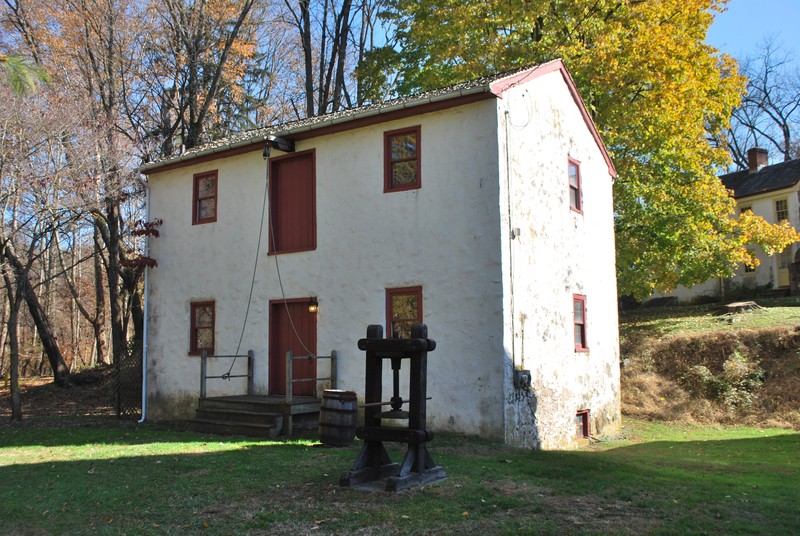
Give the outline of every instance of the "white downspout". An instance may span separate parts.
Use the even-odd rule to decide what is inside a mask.
[[[144,274],[144,297],[142,355],[142,411],[141,418],[137,423],[142,423],[146,421],[147,391],[147,360],[148,338],[149,302],[149,272],[150,268],[146,266]],[[146,193],[146,212],[145,221],[150,222],[150,192],[149,183],[145,183]],[[145,241],[145,256],[149,256],[150,247],[149,249],[150,236],[146,234]]]

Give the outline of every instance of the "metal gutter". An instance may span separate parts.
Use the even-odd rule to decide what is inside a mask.
[[[142,408],[141,419],[137,422],[142,423],[146,421],[147,399],[147,358],[149,317],[149,274],[150,268],[146,266],[144,276],[144,310],[142,350]],[[146,184],[146,221],[150,222],[150,185]],[[151,237],[147,235],[145,245],[145,255],[149,256],[150,249],[149,245]]]

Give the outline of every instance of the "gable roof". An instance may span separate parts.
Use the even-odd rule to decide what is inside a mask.
[[[502,98],[505,91],[517,85],[555,71],[560,72],[570,92],[608,167],[609,173],[614,179],[617,175],[606,148],[593,121],[578,92],[572,77],[561,60],[555,60],[536,66],[519,69],[401,98],[252,130],[229,136],[188,150],[179,155],[169,157],[140,166],[139,173],[150,174],[219,158],[263,149],[265,143],[269,137],[279,137],[294,140],[300,140],[377,123],[444,109],[494,97]]]
[[[763,167],[760,171],[752,173],[748,170],[743,170],[723,175],[719,177],[725,187],[733,192],[734,198],[738,199],[778,190],[794,187],[800,180],[800,158]]]

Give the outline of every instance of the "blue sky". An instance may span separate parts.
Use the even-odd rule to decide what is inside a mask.
[[[707,41],[708,43],[738,59],[755,54],[758,45],[771,35],[776,38],[776,43],[782,43],[784,51],[792,53],[796,60],[800,60],[800,0],[729,0],[727,11],[717,16],[708,34]]]

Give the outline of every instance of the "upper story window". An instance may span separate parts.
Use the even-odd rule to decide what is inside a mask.
[[[570,159],[568,161],[568,176],[569,184],[570,206],[571,209],[582,214],[582,195],[580,169],[580,165],[576,160]]]
[[[405,288],[386,289],[386,299],[387,329],[389,338],[411,338],[411,326],[415,323],[422,323],[422,287],[409,287]]]
[[[789,218],[788,201],[785,199],[775,200],[775,209],[776,221],[779,222],[790,219]]]
[[[189,355],[199,355],[203,350],[207,350],[209,354],[214,354],[215,330],[215,301],[205,301],[201,302],[192,302],[190,308],[190,340]]]
[[[218,183],[218,171],[214,170],[208,172],[198,173],[193,176],[193,204],[192,221],[193,225],[215,222],[217,219]]]
[[[421,187],[420,147],[421,127],[416,126],[409,128],[391,131],[384,133],[384,172],[385,178],[384,191],[387,192],[417,189]]]
[[[315,181],[315,154],[313,150],[277,157],[270,160],[269,198],[270,218],[269,249],[270,253],[286,253],[312,250],[316,248],[316,204]]]
[[[573,296],[574,337],[575,351],[582,352],[588,351],[587,333],[586,296],[575,294]]]

